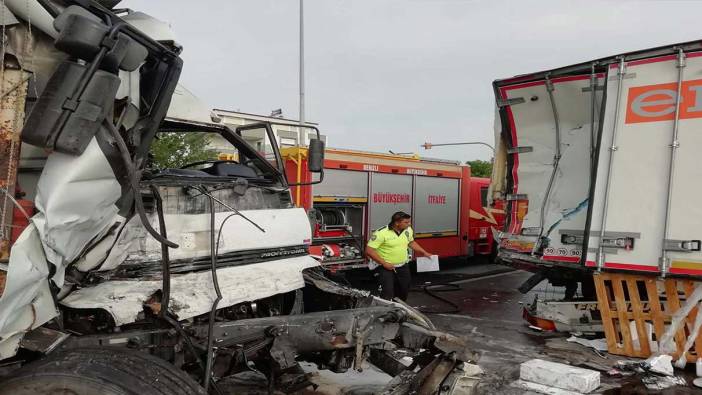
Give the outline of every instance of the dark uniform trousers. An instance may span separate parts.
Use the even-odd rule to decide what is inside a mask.
[[[404,301],[407,301],[411,280],[411,275],[409,265],[407,264],[395,268],[395,271],[386,269],[380,265],[376,270],[379,272],[379,280],[381,291],[380,295],[383,299],[390,300],[396,297]]]

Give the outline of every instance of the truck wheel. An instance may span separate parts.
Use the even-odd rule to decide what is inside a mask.
[[[101,394],[106,395],[205,395],[204,389],[184,372],[163,360],[148,354],[127,349],[103,347],[67,350],[32,363],[14,373],[0,383],[0,395],[56,395],[60,394],[83,395]]]

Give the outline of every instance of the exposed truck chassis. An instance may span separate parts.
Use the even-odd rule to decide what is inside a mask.
[[[382,394],[433,393],[450,393],[461,376],[462,361],[476,361],[477,355],[469,354],[462,339],[439,331],[420,313],[405,305],[376,298],[368,293],[340,285],[327,279],[319,267],[305,273],[306,287],[290,294],[292,301],[288,301],[289,314],[257,318],[242,318],[262,314],[275,314],[279,297],[268,300],[242,304],[218,311],[222,317],[240,315],[241,319],[219,320],[210,326],[206,316],[180,323],[170,317],[160,314],[158,302],[145,305],[146,318],[126,328],[101,329],[108,325],[109,317],[99,312],[63,312],[63,330],[53,323],[30,332],[21,343],[26,352],[12,361],[6,361],[4,368],[6,374],[5,389],[0,389],[0,394],[13,392],[13,368],[20,368],[27,361],[47,353],[48,357],[86,350],[121,348],[155,355],[187,373],[195,379],[202,379],[205,371],[210,329],[214,345],[211,350],[212,373],[209,385],[211,393],[222,393],[217,383],[220,379],[247,370],[254,370],[266,375],[272,388],[290,393],[313,385],[298,363],[303,360],[315,363],[319,368],[341,373],[351,369],[362,371],[363,362],[367,360],[395,378],[383,389]],[[304,297],[313,308],[349,306],[345,308],[305,312]],[[89,329],[85,322],[93,323]]]

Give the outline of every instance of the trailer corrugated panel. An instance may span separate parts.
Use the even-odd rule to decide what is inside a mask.
[[[377,229],[387,224],[394,212],[401,211],[411,213],[412,209],[412,176],[406,175],[379,173],[371,173],[371,192],[369,198],[369,204],[370,210],[369,219],[369,225],[371,230]]]
[[[346,197],[351,197],[364,198],[368,197],[368,172],[330,169],[324,169],[325,176],[322,183],[313,186],[313,196]]]
[[[429,177],[417,176],[415,180],[414,210],[413,225],[414,230],[417,234],[424,233],[458,233],[459,188],[459,179]]]

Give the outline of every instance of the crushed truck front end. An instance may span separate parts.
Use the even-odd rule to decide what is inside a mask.
[[[1,148],[16,155],[3,169],[13,185],[3,185],[3,213],[29,206],[17,200],[33,200],[37,213],[25,212],[28,224],[9,248],[2,270],[4,280],[0,302],[0,354],[4,376],[0,394],[49,393],[60,390],[82,394],[139,390],[139,394],[220,392],[218,380],[245,370],[265,375],[273,387],[289,392],[311,385],[297,361],[313,361],[321,368],[341,372],[370,360],[396,378],[388,383],[385,393],[402,394],[436,383],[450,389],[459,377],[461,361],[473,360],[462,340],[437,330],[428,319],[408,306],[382,300],[327,280],[318,263],[307,254],[312,234],[306,212],[293,206],[279,153],[268,124],[252,125],[233,130],[210,119],[208,107],[193,102],[187,90],[176,85],[181,68],[180,47],[164,24],[140,12],[109,10],[99,3],[77,2],[66,7],[42,0],[25,7],[6,2],[16,19],[8,18],[10,64],[20,64],[22,69],[3,73],[3,86],[18,85],[1,100],[14,102],[0,116],[14,123]],[[273,141],[272,156],[257,151],[247,142],[253,139]],[[222,160],[212,146],[226,146],[233,159]],[[3,231],[15,224],[3,214]]]

